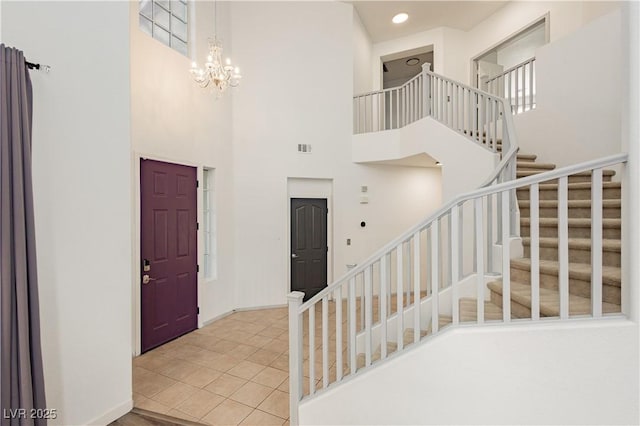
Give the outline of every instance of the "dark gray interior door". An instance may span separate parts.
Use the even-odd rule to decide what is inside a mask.
[[[327,240],[327,199],[305,199],[293,198],[291,202],[291,290],[305,292],[304,300],[308,300],[327,286],[327,255],[328,251]]]

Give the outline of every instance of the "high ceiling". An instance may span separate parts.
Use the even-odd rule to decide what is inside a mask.
[[[348,1],[353,4],[374,43],[401,37],[435,28],[444,26],[467,31],[484,20],[506,4],[508,0],[495,1],[356,1]],[[401,24],[393,24],[390,19],[399,12],[405,12],[409,14],[409,19]]]

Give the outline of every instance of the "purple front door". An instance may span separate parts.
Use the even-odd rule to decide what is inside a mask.
[[[142,353],[197,328],[197,191],[196,168],[156,161],[141,159],[141,172],[141,319]]]

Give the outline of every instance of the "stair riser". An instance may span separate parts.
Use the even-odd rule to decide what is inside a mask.
[[[511,302],[511,318],[526,318],[531,317],[531,311],[529,308],[518,303],[512,299]],[[497,305],[502,306],[502,295],[493,291],[490,291],[490,299],[493,303]]]
[[[569,293],[580,296],[590,298],[591,292],[591,282],[572,278],[569,278]],[[605,284],[603,287],[603,301],[610,303],[620,304],[621,298],[621,294],[620,287]],[[540,273],[540,287],[555,290],[559,289],[558,276],[553,274]],[[510,272],[512,281],[524,283],[530,283],[530,271],[511,267]]]
[[[549,164],[544,164],[526,161],[517,161],[516,170],[518,172],[541,172],[545,171],[554,170],[556,166]]]
[[[570,218],[591,218],[591,209],[586,207],[569,207],[568,212]],[[603,218],[621,218],[621,211],[620,207],[607,207],[603,209]],[[539,208],[539,217],[557,218],[557,207]],[[526,207],[524,208],[520,208],[520,218],[530,218],[530,209]]]
[[[591,230],[590,227],[577,227],[569,226],[568,232],[569,234],[569,238],[590,238],[591,234]],[[557,226],[545,226],[539,225],[539,237],[545,237],[558,238],[558,230]],[[612,239],[621,239],[621,231],[619,227],[611,228],[607,227],[602,229],[603,238]],[[526,237],[530,237],[530,229],[528,225],[522,225],[520,229],[521,231],[521,236]]]
[[[572,183],[591,182],[592,178],[588,175],[574,175],[568,177],[568,183]],[[537,170],[535,171],[529,171],[522,173],[519,171],[517,171],[517,178],[521,178],[529,176],[538,174],[543,172],[546,170]],[[555,184],[559,182],[556,178],[552,180],[544,181],[543,183]],[[603,182],[610,182],[612,177],[610,176],[603,175]]]
[[[573,263],[591,263],[591,250],[582,248],[573,248],[569,247],[569,260]],[[603,251],[603,266],[621,267],[621,256],[620,252],[608,251]],[[558,251],[557,247],[540,247],[539,251],[540,253],[540,259],[547,260],[558,261]],[[530,245],[525,243],[524,246],[524,257],[529,258],[531,254]]]
[[[518,303],[518,301],[511,299],[511,318],[531,318],[531,309],[529,306]],[[491,292],[490,298],[493,303],[497,304],[502,305],[502,294],[492,291]],[[543,317],[548,316],[545,312],[540,312],[540,316]],[[570,311],[572,310],[571,303],[569,304]],[[553,316],[557,316],[557,314]]]
[[[591,188],[578,189],[570,188],[568,190],[568,199],[573,200],[591,200]],[[539,194],[539,200],[558,200],[557,188],[552,189],[540,189]],[[603,199],[617,199],[621,198],[621,188],[603,188]],[[517,196],[518,200],[529,200],[529,187],[517,189]]]

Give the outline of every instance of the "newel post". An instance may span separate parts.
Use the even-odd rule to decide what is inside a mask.
[[[425,116],[431,116],[431,76],[426,72],[430,71],[431,64],[427,62],[422,64],[423,80],[423,97]]]
[[[288,311],[289,325],[289,369],[290,421],[290,425],[295,426],[299,425],[298,410],[298,404],[302,397],[303,374],[302,351],[303,346],[302,317],[299,313],[299,309],[303,301],[304,293],[296,291],[287,294],[289,313]]]

